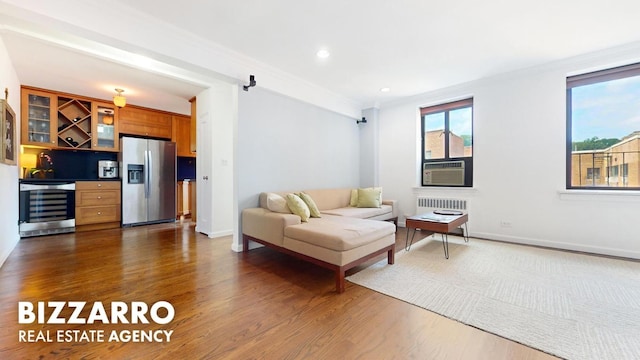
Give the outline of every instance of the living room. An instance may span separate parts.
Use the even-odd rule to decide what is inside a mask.
[[[256,206],[260,192],[302,189],[382,186],[385,198],[398,200],[400,208],[399,227],[403,226],[404,217],[416,214],[416,199],[420,196],[462,199],[468,204],[470,234],[474,237],[636,259],[640,259],[640,248],[636,235],[624,225],[635,223],[640,204],[637,191],[571,190],[566,187],[567,110],[566,97],[568,76],[635,63],[640,59],[640,44],[637,38],[620,43],[599,42],[586,52],[559,57],[547,54],[536,54],[536,62],[522,61],[522,66],[505,71],[489,71],[487,76],[460,77],[444,86],[374,103],[354,101],[277,71],[251,60],[226,72],[225,53],[213,45],[203,50],[189,45],[193,39],[161,27],[153,28],[153,35],[141,30],[162,23],[139,13],[123,15],[123,24],[118,24],[119,39],[108,38],[109,45],[124,41],[128,47],[147,50],[196,72],[205,67],[207,75],[221,71],[211,82],[234,93],[230,100],[238,105],[220,126],[228,134],[227,143],[214,142],[211,146],[222,146],[211,161],[223,177],[222,182],[214,182],[210,197],[215,204],[214,234],[234,234],[227,247],[237,252],[242,250],[240,215],[243,209]],[[420,108],[473,97],[473,187],[421,187]],[[4,262],[19,241],[16,224],[18,168],[0,165],[0,185],[10,201],[6,214],[0,221],[0,260]],[[28,20],[40,19],[50,12],[51,28],[60,31],[69,27],[74,15],[98,9],[110,14],[117,13],[105,5],[80,5],[73,13],[64,11],[35,2],[3,1],[2,6],[12,17],[26,11]],[[6,50],[0,49],[0,72],[14,110],[20,108],[18,96],[21,82]],[[72,30],[84,29],[87,39],[94,41],[114,32],[112,27],[101,27],[86,19],[78,19]],[[258,85],[245,92],[241,89],[250,74],[255,74]],[[526,45],[514,42],[509,49],[526,52]],[[146,26],[133,26],[135,17]],[[367,123],[357,123],[364,117]]]

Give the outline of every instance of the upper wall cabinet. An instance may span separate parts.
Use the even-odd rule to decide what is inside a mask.
[[[22,145],[32,145],[48,147],[57,146],[57,95],[35,90],[29,90],[23,88],[21,92],[21,133]]]
[[[191,122],[188,116],[131,105],[118,109],[113,103],[107,101],[31,87],[24,85],[21,89],[21,145],[44,148],[103,151],[119,151],[119,135],[124,134],[163,139],[172,139],[180,144],[178,148],[179,156],[195,157],[195,141]]]
[[[123,134],[137,135],[147,137],[166,139],[172,139],[172,115],[161,111],[157,111],[140,107],[127,105],[126,107],[119,109],[119,132]]]
[[[23,87],[21,91],[22,117],[21,145],[62,149],[87,150],[118,151],[117,112],[112,104],[104,103],[91,99],[68,94],[64,94]]]
[[[184,157],[195,157],[196,153],[191,151],[191,124],[192,120],[190,116],[182,115],[173,115],[173,133],[172,141],[176,142],[177,156]]]
[[[92,133],[92,147],[94,150],[115,151],[119,150],[118,129],[118,121],[114,121],[117,117],[117,109],[112,103],[94,102],[92,116],[93,120]]]

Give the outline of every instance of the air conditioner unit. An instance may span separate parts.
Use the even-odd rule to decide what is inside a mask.
[[[432,162],[423,164],[423,186],[432,185],[436,185],[453,186],[464,185],[464,180],[465,176],[464,171],[464,161],[446,161],[442,162]]]

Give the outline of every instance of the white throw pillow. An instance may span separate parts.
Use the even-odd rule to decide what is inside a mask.
[[[274,212],[291,214],[291,211],[287,205],[287,202],[285,198],[277,194],[273,193],[267,193],[267,209]]]

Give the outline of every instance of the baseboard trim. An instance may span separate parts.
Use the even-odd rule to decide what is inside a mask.
[[[469,236],[471,237],[483,239],[501,241],[525,245],[539,246],[541,247],[566,250],[601,255],[640,260],[640,251],[623,250],[621,249],[562,242],[552,241],[525,237],[511,236],[501,234],[482,232],[476,232],[470,231]],[[399,221],[398,226],[406,228],[406,223],[403,221]]]
[[[0,254],[0,268],[2,267],[13,251],[16,247],[20,240],[20,238],[16,236],[16,240],[13,243],[8,246],[2,254]]]
[[[600,255],[603,255],[640,260],[640,252],[613,248],[580,244],[553,241],[531,238],[504,235],[492,233],[476,232],[470,232],[470,237],[490,240],[494,240],[525,245],[539,246],[541,247],[574,251]]]
[[[227,230],[219,231],[208,233],[200,231],[199,230],[196,225],[195,231],[205,235],[210,238],[216,238],[228,236],[234,235],[232,230]]]

